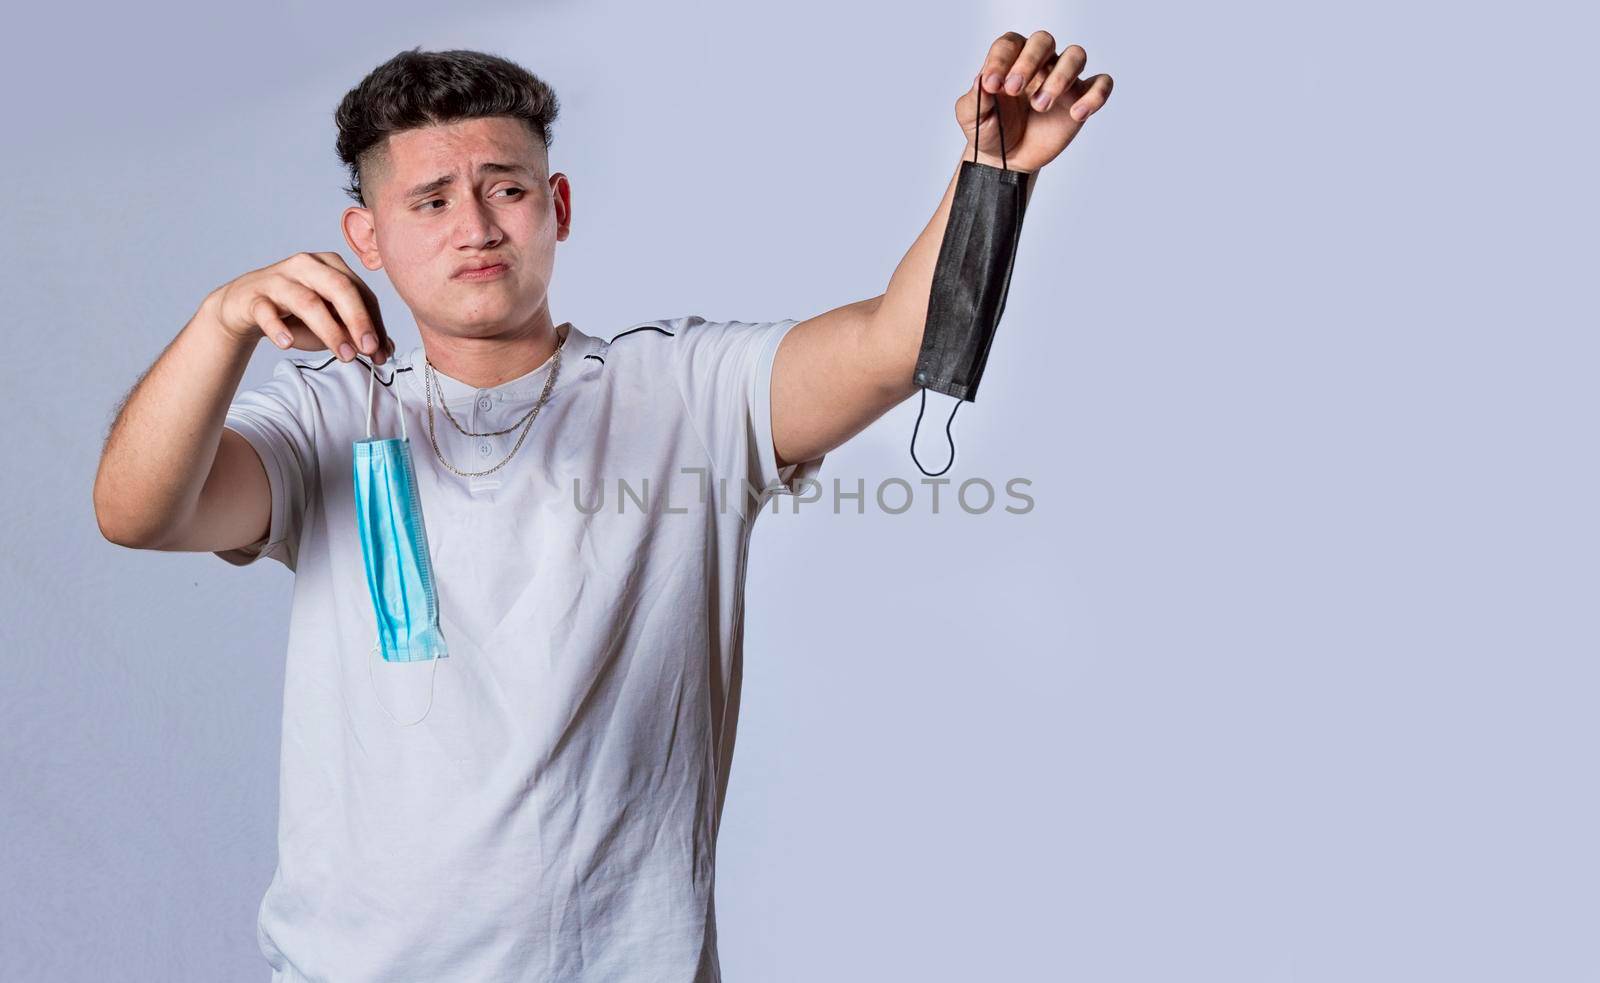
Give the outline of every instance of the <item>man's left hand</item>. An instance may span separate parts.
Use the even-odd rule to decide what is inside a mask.
[[[956,102],[957,120],[967,137],[966,157],[972,157],[975,132],[978,162],[1001,167],[1001,128],[1005,139],[1004,167],[1033,172],[1056,158],[1079,132],[1087,118],[1105,104],[1112,90],[1112,77],[1104,73],[1080,79],[1087,60],[1086,50],[1073,43],[1058,55],[1052,34],[1041,30],[1028,37],[1009,31],[993,43],[973,87]]]

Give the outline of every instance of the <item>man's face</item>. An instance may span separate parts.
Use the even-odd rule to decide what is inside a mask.
[[[496,116],[402,131],[389,137],[387,161],[366,191],[369,208],[346,210],[345,234],[369,269],[384,269],[421,328],[459,337],[490,337],[525,331],[548,319],[548,298],[557,242],[569,235],[570,195],[565,174],[549,175],[546,149],[522,121]],[[468,279],[457,275],[462,266],[502,263],[507,269],[492,279]]]

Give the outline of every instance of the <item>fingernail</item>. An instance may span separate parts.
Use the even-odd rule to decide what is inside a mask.
[[[292,344],[292,338],[288,333],[278,334],[276,340],[280,347],[287,348]]]
[[[999,89],[1002,81],[1001,76],[997,73],[991,73],[984,77],[985,88]]]
[[[1082,121],[1088,113],[1087,107],[1080,107],[1082,106],[1073,108],[1070,115],[1076,120]]]
[[[1015,94],[1020,91],[1025,81],[1021,74],[1012,74],[1007,77],[1005,85],[1008,94]]]
[[[341,343],[339,349],[340,355],[343,360],[348,361],[354,358],[355,352],[348,343]]]
[[[1042,111],[1048,108],[1049,104],[1049,97],[1046,92],[1041,91],[1035,95],[1033,102],[1034,107],[1038,110]]]
[[[376,345],[376,340],[375,335],[369,333],[364,335],[361,341],[362,350],[370,354],[375,351]]]

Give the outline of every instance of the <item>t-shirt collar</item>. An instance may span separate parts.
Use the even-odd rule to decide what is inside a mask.
[[[499,400],[519,400],[525,398],[536,398],[543,389],[553,358],[521,376],[492,387],[473,387],[436,369],[432,371],[435,399],[442,387],[446,401],[468,400],[486,395]],[[561,380],[578,369],[576,363],[596,348],[597,339],[584,333],[569,321],[557,326],[566,330],[566,337],[561,350],[561,371],[553,389],[561,387]],[[409,349],[399,367],[408,379],[411,388],[419,398],[425,396],[425,349],[419,344]]]

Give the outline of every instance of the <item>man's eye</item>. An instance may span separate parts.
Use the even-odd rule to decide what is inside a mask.
[[[418,210],[438,210],[428,207],[436,204],[443,205],[442,199],[431,199],[418,205]],[[525,194],[524,189],[513,187],[508,187],[499,190],[514,192],[517,197]]]

